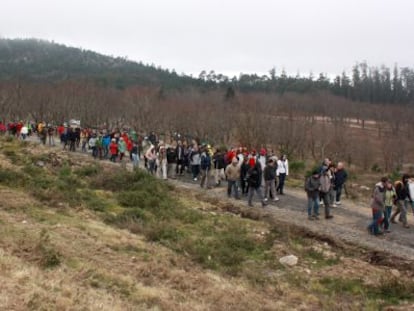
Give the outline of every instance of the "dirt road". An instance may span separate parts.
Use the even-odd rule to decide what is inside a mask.
[[[270,204],[263,209],[280,221],[304,228],[318,236],[323,236],[364,247],[375,251],[384,252],[409,260],[414,260],[414,217],[410,209],[408,217],[411,228],[407,229],[403,228],[400,224],[392,224],[391,228],[391,232],[379,237],[373,236],[368,233],[366,228],[371,219],[371,210],[369,207],[369,199],[365,202],[355,202],[348,200],[342,200],[341,207],[332,208],[333,219],[325,220],[322,216],[319,221],[309,221],[307,218],[306,195],[302,189],[286,188],[286,195],[279,196],[281,200],[275,204]],[[206,195],[222,200],[229,200],[233,204],[238,205],[247,206],[247,198],[243,198],[242,200],[228,199],[225,186],[220,187],[207,190],[200,188],[199,184],[188,178],[182,178],[172,182],[177,186],[203,192]],[[254,207],[261,208],[260,202],[256,202]],[[320,207],[320,212],[323,216],[323,207]]]

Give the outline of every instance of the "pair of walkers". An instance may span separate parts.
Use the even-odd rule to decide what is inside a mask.
[[[308,202],[307,211],[309,220],[319,220],[319,200],[321,199],[323,203],[324,207],[325,219],[332,219],[330,204],[330,198],[331,180],[328,171],[328,167],[323,167],[321,170],[317,169],[312,172],[311,176],[306,178],[304,187],[307,194]]]
[[[394,185],[392,184],[391,180],[384,176],[375,186],[373,193],[371,202],[372,214],[373,219],[372,220],[368,227],[368,232],[374,235],[379,235],[390,232],[390,224],[392,223],[397,224],[395,219],[399,214],[399,220],[402,224],[403,228],[409,228],[407,217],[407,211],[410,205],[412,206],[412,200],[409,189],[409,176],[405,173],[400,180],[396,181]],[[396,205],[396,209],[393,214],[392,212],[393,205]]]

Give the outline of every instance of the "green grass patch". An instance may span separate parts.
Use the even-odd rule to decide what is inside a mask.
[[[59,252],[55,250],[50,241],[50,237],[46,229],[42,229],[40,233],[39,242],[35,248],[34,251],[39,254],[39,263],[41,267],[46,269],[49,268],[53,268],[60,265],[62,256]]]
[[[335,257],[336,258],[328,258],[321,252],[315,251],[317,250],[309,249],[311,250],[307,250],[304,254],[304,258],[309,259],[307,260],[311,261],[313,267],[320,268],[327,266],[332,266],[337,264],[340,262],[339,258]]]
[[[319,280],[319,291],[331,297],[348,295],[350,299],[358,297],[359,298],[363,298],[364,303],[377,309],[381,309],[388,305],[397,305],[407,301],[414,301],[414,282],[402,282],[397,279],[389,278],[383,278],[380,283],[380,285],[365,285],[362,279],[350,279],[331,277],[333,278],[326,277]]]
[[[94,164],[92,165],[88,165],[82,166],[82,167],[75,170],[74,173],[76,175],[79,177],[89,177],[97,175],[102,169],[98,164]]]
[[[23,187],[27,185],[28,181],[25,175],[20,172],[11,169],[5,168],[0,167],[0,184],[2,184],[9,187]]]
[[[268,260],[268,255],[264,253],[273,246],[273,239],[264,239],[258,240],[247,225],[248,220],[244,220],[228,216],[213,216],[184,206],[172,197],[172,193],[169,187],[144,172],[138,171],[136,172],[125,172],[104,176],[96,175],[93,184],[115,192],[115,196],[121,209],[117,214],[109,213],[105,215],[106,222],[128,229],[135,233],[143,234],[150,241],[158,242],[180,253],[185,254],[205,268],[224,271],[233,274],[241,273],[243,263],[249,260],[262,261]]]

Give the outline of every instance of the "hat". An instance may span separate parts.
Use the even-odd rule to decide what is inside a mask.
[[[112,142],[116,142],[116,139],[114,138],[111,139]]]
[[[255,159],[254,158],[250,158],[249,161],[249,165],[251,168],[255,166]]]
[[[264,156],[264,154],[265,156],[267,152],[265,148],[262,148],[260,151],[260,155]]]

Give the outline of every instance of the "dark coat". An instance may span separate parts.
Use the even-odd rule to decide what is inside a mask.
[[[342,169],[335,171],[335,189],[340,188],[343,186],[347,179],[348,175],[346,171],[347,170]]]
[[[264,180],[266,181],[275,180],[276,178],[276,171],[274,167],[275,166],[267,165],[266,166],[264,170]]]
[[[398,182],[396,185],[395,189],[397,197],[397,200],[403,200],[407,199],[411,201],[412,200],[410,195],[408,187],[408,183]]]
[[[213,156],[213,161],[215,170],[216,169],[224,169],[225,167],[225,163],[224,154],[220,152],[216,152]]]
[[[241,172],[240,176],[242,180],[246,180],[248,172],[250,168],[249,164],[243,162],[241,166]]]
[[[257,162],[254,167],[250,168],[248,172],[248,183],[249,187],[255,188],[259,188],[261,186],[262,176],[262,171],[261,166],[259,162]]]

